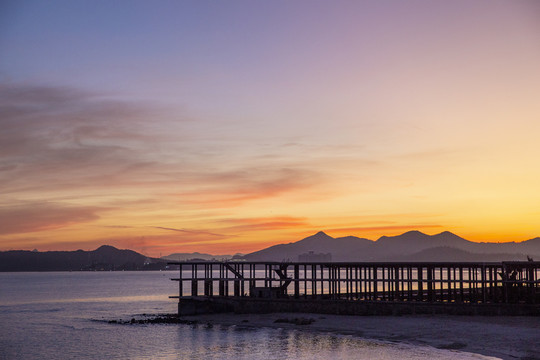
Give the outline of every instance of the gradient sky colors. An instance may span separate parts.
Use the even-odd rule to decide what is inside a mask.
[[[104,243],[154,256],[176,252],[234,253],[255,251],[271,244],[294,241],[322,229],[332,236],[354,235],[373,239],[417,229],[431,234],[447,230],[474,241],[521,241],[540,235],[540,4],[536,1],[128,1],[7,1],[0,4],[0,250],[17,249],[61,250],[93,249]]]

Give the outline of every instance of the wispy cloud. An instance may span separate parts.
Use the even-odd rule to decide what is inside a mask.
[[[324,181],[320,173],[312,170],[284,168],[255,168],[251,167],[234,172],[225,172],[201,175],[200,182],[202,190],[194,190],[177,194],[181,201],[216,207],[224,207],[239,206],[246,202],[256,200],[274,197],[294,192],[306,192],[312,187],[320,184]]]
[[[153,110],[150,106],[111,100],[98,95],[67,88],[14,85],[0,85],[0,92],[0,167],[2,171],[0,175],[4,193],[9,192],[26,191],[33,188],[40,189],[51,189],[93,185],[99,178],[115,176],[120,170],[148,169],[156,161],[145,158],[144,153],[148,146],[159,140],[159,134],[144,131],[144,121],[151,115]]]
[[[70,206],[52,203],[36,203],[32,202],[0,207],[0,235],[8,234],[27,233],[40,231],[57,229],[71,225],[91,222],[99,219],[98,213],[99,209],[92,207]]]
[[[170,228],[168,227],[153,226],[152,228],[171,231],[184,233],[193,236],[201,236],[199,235],[208,236],[212,236],[218,238],[223,238],[230,237],[232,236],[221,234],[219,234],[207,231],[201,230],[194,230]]]
[[[287,193],[304,191],[327,180],[312,163],[305,167],[297,161],[274,158],[271,153],[257,152],[240,157],[222,146],[218,138],[208,141],[204,134],[183,125],[186,121],[176,115],[173,124],[164,125],[164,119],[173,116],[165,110],[151,104],[111,100],[107,96],[68,88],[19,85],[0,85],[0,179],[4,193],[18,193],[74,190],[109,189],[118,186],[148,186],[154,189],[181,188],[178,194],[182,202],[226,207],[239,205],[249,201],[282,195]],[[160,123],[153,123],[157,116]]]
[[[300,217],[280,216],[274,217],[252,218],[225,219],[221,221],[225,226],[225,230],[242,232],[268,230],[275,230],[296,228],[309,227],[310,225],[307,218]]]

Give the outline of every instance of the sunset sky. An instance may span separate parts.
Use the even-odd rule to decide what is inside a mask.
[[[540,235],[540,1],[498,0],[408,1],[33,1],[9,0],[0,2],[0,249],[92,250],[103,244],[136,250],[150,256],[196,251],[217,254],[255,251],[273,244],[297,241],[322,229],[333,237],[351,235],[372,239],[416,229],[431,234],[447,230],[473,241],[523,241]]]

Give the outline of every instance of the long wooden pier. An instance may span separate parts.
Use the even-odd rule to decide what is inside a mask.
[[[241,301],[242,304],[267,303],[296,304],[309,301],[311,308],[331,303],[333,307],[343,304],[390,304],[398,308],[400,304],[416,304],[473,305],[478,306],[495,304],[516,307],[526,307],[536,313],[540,313],[540,262],[529,261],[525,262],[479,263],[465,262],[461,263],[433,262],[411,263],[397,262],[393,263],[371,262],[354,263],[348,262],[181,262],[170,263],[179,266],[179,277],[171,279],[179,283],[178,296],[170,296],[179,299],[179,314],[183,305],[194,301],[224,304]]]

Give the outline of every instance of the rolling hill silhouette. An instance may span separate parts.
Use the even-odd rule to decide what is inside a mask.
[[[165,265],[165,262],[159,259],[150,258],[131,250],[121,250],[111,246],[104,245],[93,251],[85,251],[81,250],[73,251],[51,251],[43,252],[19,250],[0,252],[0,271],[63,271],[86,270],[139,270],[159,268]]]
[[[250,261],[297,261],[299,255],[311,251],[315,253],[332,253],[332,261],[491,261],[514,260],[526,260],[528,255],[534,258],[540,258],[540,237],[523,242],[497,243],[475,243],[467,240],[447,231],[434,235],[428,235],[418,231],[410,231],[397,236],[383,236],[376,241],[352,236],[334,238],[321,231],[300,241],[284,244],[275,245],[246,255],[241,258]]]

